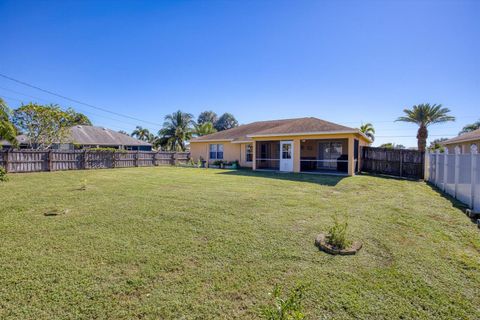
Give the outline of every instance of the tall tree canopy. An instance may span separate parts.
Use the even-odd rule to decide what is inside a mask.
[[[221,131],[236,127],[238,126],[238,122],[232,114],[228,113],[224,113],[218,120],[214,125],[214,126],[217,131]]]
[[[68,130],[71,126],[76,125],[77,118],[73,116],[71,112],[61,110],[59,106],[55,105],[39,105],[34,103],[30,103],[15,110],[13,114],[13,122],[27,135],[31,148],[46,149],[50,148],[52,144],[59,143],[65,143],[68,137],[69,132]]]
[[[186,151],[186,142],[191,139],[193,132],[192,127],[194,124],[193,115],[189,113],[185,113],[179,110],[178,111],[166,116],[165,121],[161,130],[159,130],[159,144],[168,150],[175,151]]]
[[[152,135],[148,129],[140,126],[137,126],[135,130],[132,132],[131,136],[136,138],[139,140],[144,141],[148,141],[150,140]]]
[[[13,123],[10,121],[11,111],[5,102],[1,97],[0,100],[0,141],[5,140],[15,146],[17,145],[16,134],[17,136],[17,131]]]
[[[201,136],[217,132],[217,130],[215,129],[213,124],[209,122],[204,122],[206,123],[195,125],[194,135],[199,136]]]
[[[73,109],[72,108],[68,108],[66,111],[71,120],[71,125],[81,125],[90,126],[93,124],[92,123],[89,118],[85,115],[81,113],[77,112]]]
[[[459,134],[460,135],[469,132],[474,131],[480,128],[480,118],[479,120],[471,124],[469,124],[463,127]]]
[[[404,109],[405,116],[399,117],[396,121],[408,122],[417,124],[419,127],[417,134],[418,146],[418,150],[423,152],[426,148],[426,143],[428,136],[428,126],[433,124],[446,122],[455,120],[455,117],[449,115],[450,111],[448,108],[444,108],[441,104],[435,104],[431,105],[427,103],[428,104],[423,104],[415,105],[410,109]]]
[[[365,123],[367,124],[362,124],[360,128],[360,131],[364,134],[369,138],[370,138],[372,142],[375,140],[375,135],[374,137],[375,131],[375,130],[372,124],[370,123]]]
[[[216,113],[212,111],[204,111],[198,116],[197,123],[199,125],[201,125],[205,123],[210,123],[213,125],[215,125],[218,120],[218,117]]]

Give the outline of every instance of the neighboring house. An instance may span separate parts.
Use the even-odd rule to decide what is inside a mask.
[[[70,150],[77,149],[100,148],[110,148],[126,150],[132,150],[149,151],[153,148],[151,144],[143,141],[138,140],[128,135],[102,127],[78,125],[70,128],[70,134],[66,139],[67,143],[57,144],[53,145],[51,149]],[[17,139],[19,143],[19,148],[24,149],[31,148],[28,137],[24,135],[19,135]],[[0,144],[5,148],[10,148],[11,144],[3,140]]]
[[[480,129],[479,129],[469,132],[463,134],[448,140],[439,143],[444,146],[448,149],[448,153],[455,153],[455,148],[458,147],[460,153],[465,154],[470,154],[472,145],[475,145],[477,148],[477,150],[480,149]]]
[[[218,160],[227,161],[238,161],[241,166],[250,167],[254,170],[270,170],[290,172],[315,172],[336,173],[352,175],[359,171],[360,146],[371,144],[370,139],[357,129],[347,127],[315,118],[299,118],[291,119],[256,122],[192,139],[190,143],[191,158],[195,160],[204,159],[210,164]]]

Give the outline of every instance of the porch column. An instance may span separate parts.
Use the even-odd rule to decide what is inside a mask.
[[[301,168],[301,140],[299,139],[294,139],[293,142],[293,171],[297,173],[299,173]]]
[[[256,170],[256,142],[255,139],[252,143],[252,170]]]
[[[349,137],[348,140],[348,174],[349,176],[353,176],[355,173],[354,151],[354,139],[353,137]]]

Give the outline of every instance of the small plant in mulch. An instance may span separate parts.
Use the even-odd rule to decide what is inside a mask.
[[[4,182],[8,181],[8,178],[7,173],[5,169],[6,168],[0,167],[0,182]]]
[[[340,222],[337,217],[334,217],[333,225],[329,228],[327,233],[321,233],[316,237],[315,241],[315,245],[321,250],[328,253],[336,255],[336,254],[343,255],[352,255],[357,253],[361,249],[362,245],[361,243],[357,241],[353,242],[349,239],[348,234],[348,221]]]
[[[81,182],[79,190],[84,191],[87,189],[87,179],[85,178],[81,180]]]
[[[263,319],[274,320],[300,320],[305,319],[302,303],[304,298],[306,286],[302,284],[297,286],[291,290],[285,295],[283,294],[282,290],[278,285],[274,287],[273,292],[269,294],[272,299],[271,305],[263,308],[261,314]]]

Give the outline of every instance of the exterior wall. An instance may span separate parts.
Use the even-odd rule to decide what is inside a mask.
[[[246,162],[246,143],[233,143],[226,141],[211,141],[207,142],[190,142],[190,149],[191,157],[194,161],[198,161],[201,157],[209,163],[213,163],[217,159],[210,159],[209,155],[209,144],[222,144],[224,149],[223,152],[223,160],[230,162],[235,161],[239,161],[240,166],[245,167],[252,167],[253,162]]]
[[[357,134],[327,134],[323,135],[286,136],[259,137],[253,139],[253,162],[246,162],[246,143],[233,143],[226,141],[190,142],[190,148],[191,158],[197,162],[200,157],[210,163],[216,160],[209,159],[209,144],[223,144],[224,148],[224,161],[239,161],[241,167],[252,167],[255,171],[256,167],[255,158],[256,160],[256,143],[259,141],[293,141],[294,168],[294,172],[300,172],[301,151],[302,140],[330,140],[345,139],[343,150],[348,151],[349,158],[348,171],[348,175],[353,175],[355,170],[355,165],[353,157],[354,151],[354,139],[359,140],[359,146],[369,145],[369,141]],[[315,152],[316,149],[311,152]]]
[[[480,150],[480,139],[478,140],[470,141],[466,142],[462,142],[446,145],[448,146],[444,146],[448,149],[448,153],[450,154],[454,154],[455,152],[455,148],[456,146],[460,146],[462,155],[463,154],[470,154],[470,149],[472,144],[476,144],[478,149]]]

